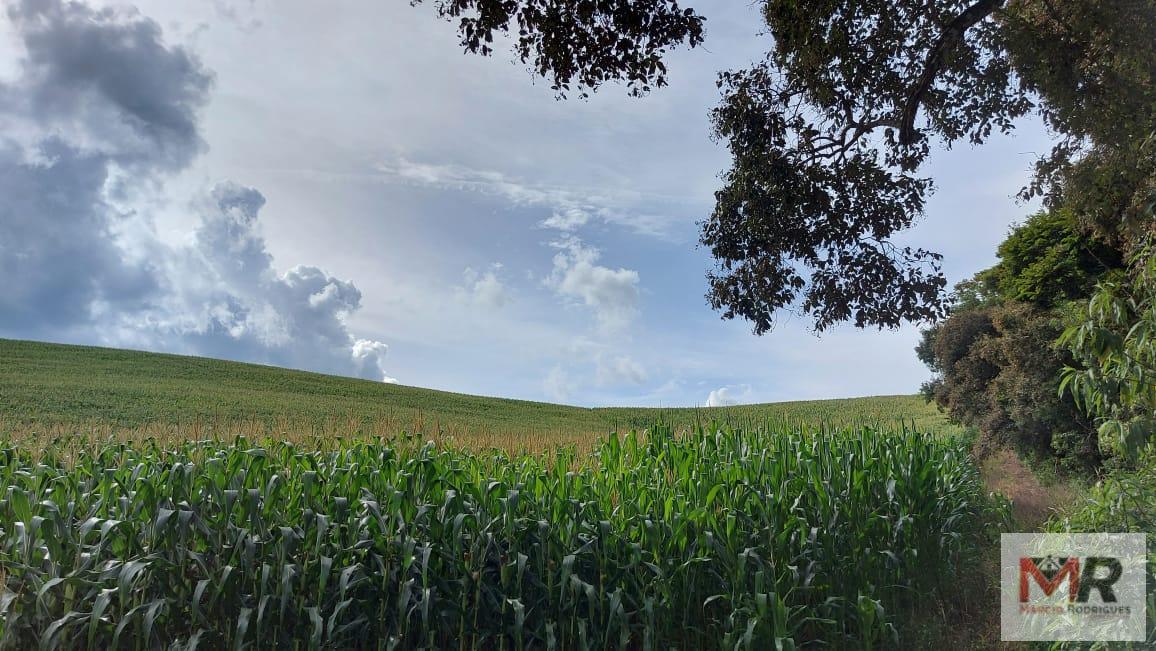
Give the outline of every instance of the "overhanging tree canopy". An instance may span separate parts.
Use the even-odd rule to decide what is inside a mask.
[[[712,115],[715,134],[729,146],[733,159],[700,238],[716,259],[707,300],[727,318],[748,318],[760,334],[772,328],[777,311],[795,306],[811,316],[818,331],[848,320],[859,326],[895,327],[904,322],[933,321],[944,313],[944,280],[936,252],[896,246],[891,239],[921,216],[933,182],[917,174],[934,144],[982,143],[994,132],[1010,132],[1017,117],[1037,112],[1058,138],[1055,150],[1041,159],[1024,197],[1043,195],[1051,206],[1067,205],[1085,228],[1125,249],[1149,225],[1138,215],[1156,184],[1156,159],[1143,137],[1152,130],[1156,108],[1156,0],[763,0],[763,14],[774,42],[764,60],[748,69],[720,73],[721,104]],[[662,57],[671,46],[700,44],[705,18],[671,0],[430,0],[443,17],[457,20],[466,51],[489,55],[495,32],[512,34],[518,56],[562,94],[575,88],[583,94],[608,81],[625,81],[635,95],[667,83]]]

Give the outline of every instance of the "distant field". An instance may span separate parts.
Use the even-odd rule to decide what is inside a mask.
[[[742,426],[767,422],[808,427],[866,424],[894,425],[901,420],[920,430],[949,433],[957,430],[919,396],[894,396],[779,403],[717,408],[581,408],[554,404],[468,395],[203,358],[0,339],[0,435],[47,438],[85,433],[102,436],[112,434],[184,439],[241,434],[252,436],[274,435],[289,439],[346,437],[359,435],[390,436],[402,431],[451,440],[467,445],[539,450],[570,442],[585,446],[608,431],[643,428],[660,421],[681,429],[697,422],[714,420]]]

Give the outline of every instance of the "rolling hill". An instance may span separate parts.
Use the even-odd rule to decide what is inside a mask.
[[[585,408],[546,403],[469,395],[213,359],[115,349],[0,339],[0,432],[59,436],[79,431],[105,433],[132,431],[152,435],[184,432],[187,436],[224,433],[347,436],[355,433],[389,435],[403,431],[454,437],[467,442],[534,448],[566,441],[582,442],[613,429],[643,428],[659,420],[680,427],[699,421],[823,423],[836,426],[859,423],[893,423],[901,419],[924,430],[955,431],[935,409],[916,396],[892,396],[764,404],[714,408]]]

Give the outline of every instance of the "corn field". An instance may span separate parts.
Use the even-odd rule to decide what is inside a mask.
[[[512,456],[500,451],[474,452],[396,440],[348,441],[324,451],[281,442],[93,443],[63,459],[50,449],[33,454],[10,444],[0,451],[0,582],[0,648],[195,648],[554,649],[879,648],[896,644],[895,611],[951,576],[983,523],[985,498],[980,479],[963,443],[908,431],[886,432],[868,428],[806,433],[772,426],[747,430],[699,427],[681,435],[658,425],[644,434],[608,437],[589,454],[566,447],[551,454]]]

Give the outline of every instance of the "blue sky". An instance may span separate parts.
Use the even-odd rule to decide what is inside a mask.
[[[243,0],[70,3],[53,0],[12,0],[0,28],[0,169],[14,188],[0,194],[0,268],[11,282],[0,302],[0,335],[220,356],[464,392],[586,405],[703,405],[914,392],[928,373],[914,357],[917,328],[881,332],[844,326],[816,337],[807,319],[785,314],[773,332],[756,338],[744,322],[723,322],[704,302],[709,253],[697,247],[697,222],[707,217],[728,155],[710,139],[708,115],[718,98],[714,75],[757,59],[769,48],[754,4],[717,0],[692,4],[708,18],[706,46],[670,56],[670,86],[638,100],[609,85],[587,100],[560,100],[501,48],[491,59],[461,55],[452,26],[402,0]],[[938,186],[921,223],[901,239],[942,252],[951,284],[990,264],[1009,226],[1032,210],[1012,198],[1049,142],[1040,125],[1028,122],[1012,137],[935,154],[926,170]]]

